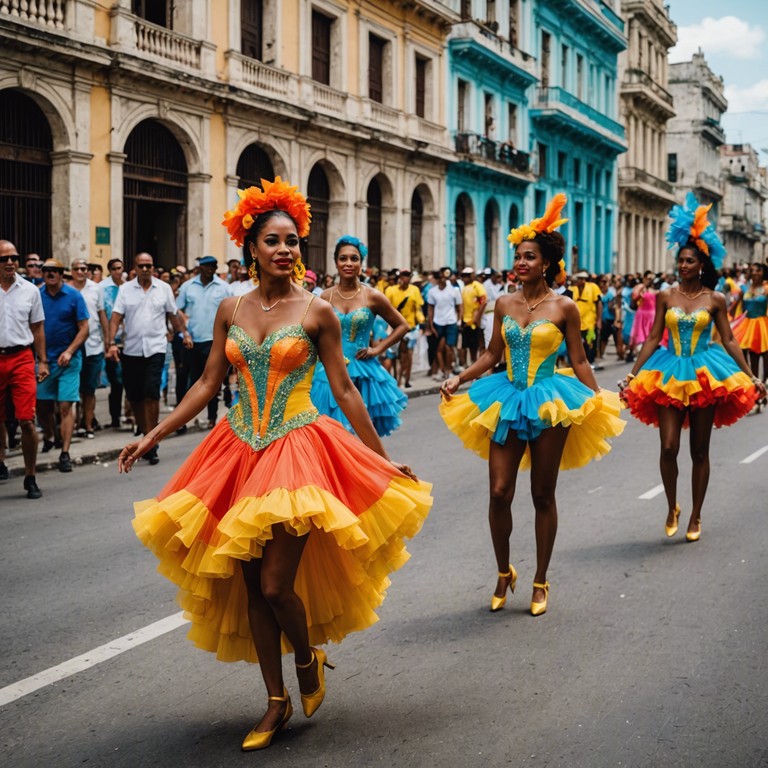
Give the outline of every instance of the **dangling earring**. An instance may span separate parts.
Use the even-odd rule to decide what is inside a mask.
[[[293,271],[293,279],[299,283],[303,282],[304,277],[306,272],[306,268],[301,259],[301,256],[299,256],[294,266]]]
[[[259,277],[258,269],[254,260],[249,267],[248,272],[249,276],[254,283],[258,282]]]

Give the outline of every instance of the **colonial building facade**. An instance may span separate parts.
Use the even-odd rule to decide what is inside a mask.
[[[208,252],[222,259],[239,255],[220,224],[222,213],[236,202],[236,189],[279,173],[307,192],[313,207],[313,225],[308,247],[310,265],[325,270],[335,238],[349,231],[369,241],[371,266],[434,266],[443,260],[446,244],[441,219],[446,203],[445,170],[452,153],[445,121],[445,42],[451,24],[459,20],[458,2],[416,1],[410,3],[326,0],[114,0],[51,0],[45,4],[0,0],[0,237],[13,239],[21,251],[55,256],[66,262],[81,254],[97,261],[147,250],[163,265],[188,264]]]
[[[674,187],[667,179],[666,125],[675,114],[672,96],[668,89],[668,51],[677,41],[676,28],[661,0],[622,0],[622,9],[626,20],[629,43],[628,49],[619,56],[621,115],[627,134],[628,152],[619,157],[619,243],[616,269],[623,273],[647,270],[661,271],[670,267],[664,238],[669,210],[676,201]]]

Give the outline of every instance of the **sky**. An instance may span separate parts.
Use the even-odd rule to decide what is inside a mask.
[[[750,143],[760,154],[761,164],[768,165],[768,25],[768,0],[665,0],[670,7],[670,17],[677,26],[678,44],[670,51],[669,58],[671,62],[690,60],[694,52],[701,48],[712,71],[723,78],[729,107],[722,120],[728,143]]]

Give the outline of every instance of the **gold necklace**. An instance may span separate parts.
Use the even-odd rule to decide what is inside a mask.
[[[679,286],[675,286],[675,289],[681,294],[690,300],[693,300],[697,298],[705,292],[706,288],[702,286],[698,293],[692,295],[683,291]]]
[[[350,296],[344,296],[338,287],[334,289],[336,293],[341,298],[345,300],[350,300],[355,298],[360,292],[362,288],[362,284],[358,284],[357,290]]]
[[[548,289],[544,297],[532,305],[533,306],[529,305],[523,292],[523,297],[528,313],[531,314],[542,302],[548,298],[551,293],[552,292]]]
[[[261,298],[261,291],[259,288],[259,293],[260,297],[259,300],[261,308],[264,312],[269,312],[273,309],[283,300],[284,296],[282,296],[276,300],[272,305],[266,306],[262,303]]]

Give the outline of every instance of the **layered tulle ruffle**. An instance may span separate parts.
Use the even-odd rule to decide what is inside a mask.
[[[733,322],[732,327],[734,337],[741,348],[747,350],[760,354],[768,352],[768,316],[756,318],[748,318],[746,314],[742,314]]]
[[[625,400],[633,416],[647,424],[658,426],[658,406],[697,409],[715,406],[714,423],[716,427],[730,425],[749,412],[756,402],[757,393],[750,377],[743,373],[719,345],[713,344],[701,352],[688,356],[678,356],[664,348],[657,349],[624,391]],[[686,415],[685,426],[689,423]]]
[[[338,424],[323,417],[256,452],[236,437],[224,419],[188,459],[157,498],[137,503],[133,525],[138,536],[160,559],[158,570],[180,588],[177,600],[192,623],[189,636],[199,648],[216,653],[221,661],[258,661],[248,621],[246,592],[240,562],[260,557],[277,524],[293,535],[309,534],[294,585],[306,608],[310,642],[314,645],[340,640],[349,633],[366,628],[378,620],[375,611],[384,599],[389,582],[388,575],[403,565],[409,556],[402,541],[417,534],[432,504],[429,485],[408,479],[350,435]]]
[[[354,358],[348,361],[347,369],[351,379],[360,393],[375,429],[380,436],[389,435],[402,424],[400,415],[407,405],[408,398],[398,387],[395,380],[376,359],[360,360]],[[310,396],[315,407],[322,413],[338,421],[349,431],[353,431],[351,425],[333,397],[324,366],[318,362],[315,372]]]
[[[465,447],[487,460],[491,441],[504,445],[510,433],[525,441],[535,440],[544,430],[554,426],[570,427],[559,468],[566,470],[580,467],[610,452],[610,446],[607,439],[621,434],[626,423],[620,418],[620,405],[617,393],[605,391],[595,393],[575,378],[569,371],[559,372],[524,389],[517,389],[503,372],[476,380],[466,394],[456,395],[449,401],[441,403],[440,412],[446,424],[462,441]],[[525,469],[531,465],[527,448],[520,468]]]

